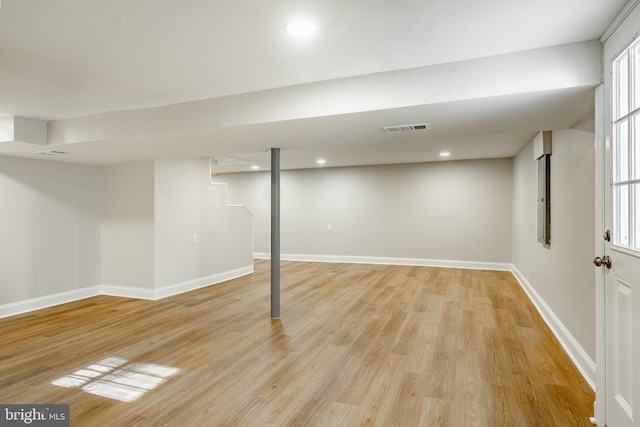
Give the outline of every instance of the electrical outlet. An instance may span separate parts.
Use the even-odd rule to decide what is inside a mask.
[[[194,244],[198,242],[198,235],[194,233],[192,236],[192,241]]]

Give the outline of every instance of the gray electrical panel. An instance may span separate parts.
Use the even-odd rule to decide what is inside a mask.
[[[545,154],[537,159],[538,169],[537,173],[538,177],[537,220],[537,241],[545,244],[550,244],[551,211],[550,184],[550,154]]]

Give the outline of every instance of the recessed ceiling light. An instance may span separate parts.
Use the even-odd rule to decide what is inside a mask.
[[[439,156],[442,158],[448,158],[451,154],[451,153],[447,151],[443,151],[439,153]]]
[[[259,170],[259,166],[254,164],[254,165],[251,166],[251,169],[254,170]]]
[[[326,163],[326,159],[320,158],[321,159],[317,159],[316,163],[319,165],[325,165]]]
[[[293,36],[300,37],[304,37],[312,35],[316,32],[316,25],[308,21],[292,21],[286,24],[285,29],[287,33]]]

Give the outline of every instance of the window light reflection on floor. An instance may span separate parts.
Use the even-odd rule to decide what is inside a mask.
[[[130,363],[125,359],[117,357],[110,357],[76,371],[71,374],[53,381],[53,385],[69,388],[79,388],[88,393],[125,402],[132,402],[164,382],[169,378],[179,373],[181,369],[150,363]]]

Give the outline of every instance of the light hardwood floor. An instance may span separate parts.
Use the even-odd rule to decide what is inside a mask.
[[[0,403],[70,403],[71,426],[358,426],[588,426],[595,397],[510,273],[437,268],[282,262],[282,320],[272,322],[269,317],[269,261],[256,261],[256,274],[155,302],[101,296],[0,320]],[[125,369],[146,363],[178,368],[179,372],[130,403],[86,393],[79,387],[61,387],[51,383],[112,356],[126,360]],[[84,385],[110,379],[97,377]]]

